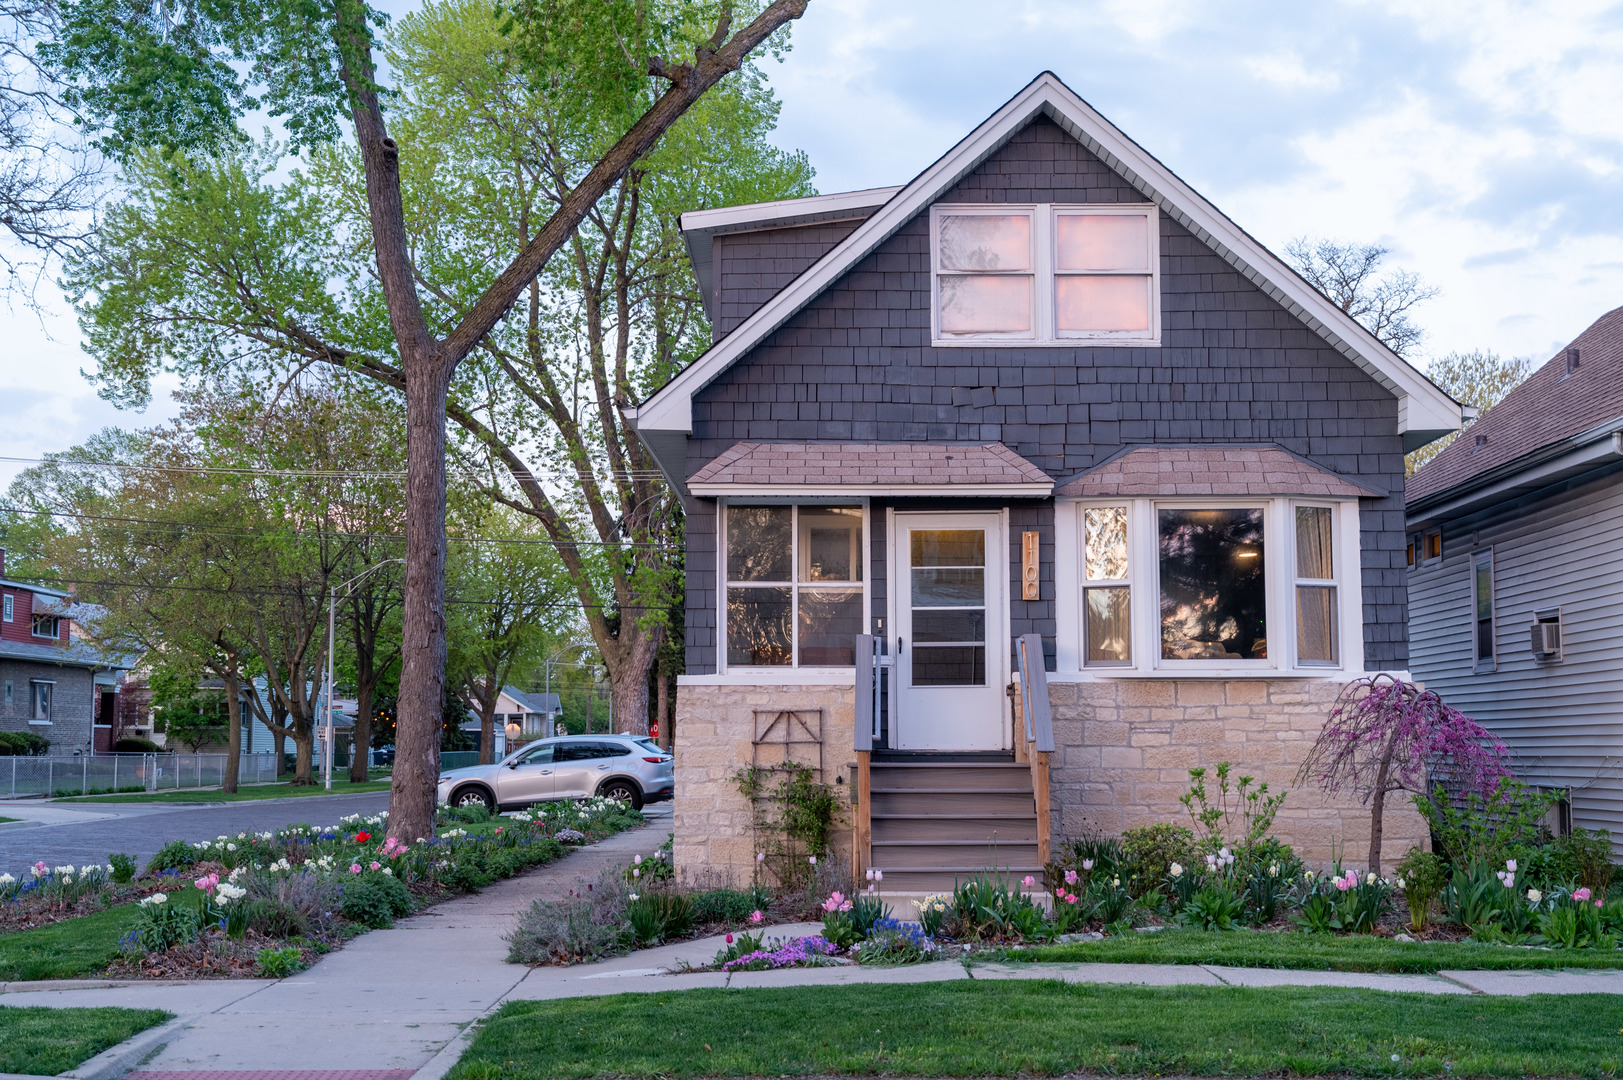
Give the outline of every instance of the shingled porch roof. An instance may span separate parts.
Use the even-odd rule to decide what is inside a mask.
[[[859,443],[851,442],[740,442],[728,449],[689,478],[688,489],[699,496],[796,495],[958,495],[1040,497],[1052,494],[1054,482],[1046,473],[1002,444]]]
[[[1054,494],[1072,497],[1108,497],[1267,496],[1374,497],[1386,494],[1354,482],[1277,447],[1166,446],[1136,448],[1113,458],[1061,485]]]

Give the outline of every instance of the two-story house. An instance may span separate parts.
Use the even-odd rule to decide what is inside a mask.
[[[127,662],[110,658],[73,633],[74,614],[82,609],[67,592],[5,578],[5,550],[0,548],[0,731],[28,731],[48,739],[52,755],[69,756],[78,753],[103,753],[109,751],[118,714],[118,692]]]
[[[735,778],[740,767],[793,757],[856,789],[849,840],[856,869],[878,868],[898,891],[936,889],[982,866],[1038,867],[1057,837],[1188,818],[1178,801],[1191,767],[1225,761],[1289,794],[1275,832],[1310,860],[1328,861],[1335,841],[1368,835],[1367,808],[1291,782],[1333,699],[1349,679],[1406,668],[1403,454],[1461,426],[1461,408],[1048,72],[1044,73],[905,186],[689,213],[682,223],[715,331],[713,346],[629,415],[686,509],[686,667],[676,697],[676,862],[751,872],[759,839]],[[1424,841],[1418,816],[1388,811],[1388,847]]]

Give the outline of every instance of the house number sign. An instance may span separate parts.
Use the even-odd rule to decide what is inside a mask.
[[[1021,595],[1023,600],[1031,601],[1039,599],[1039,533],[1034,531],[1022,532],[1022,554]]]

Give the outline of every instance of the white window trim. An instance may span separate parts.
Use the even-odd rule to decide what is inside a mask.
[[[930,211],[931,295],[931,343],[933,347],[981,347],[998,344],[1037,347],[1159,347],[1161,343],[1161,301],[1159,235],[1159,209],[1154,203],[1064,204],[1008,203],[937,204]],[[1130,331],[1075,332],[1060,336],[1055,323],[1057,276],[1054,269],[1055,218],[1076,213],[1148,217],[1150,298],[1148,332]],[[1003,333],[944,335],[939,326],[940,299],[939,220],[942,216],[1008,216],[1026,214],[1032,220],[1032,271],[1003,271],[1007,276],[1030,276],[1033,280],[1033,329],[1026,333]],[[1144,276],[1130,271],[1099,271],[1100,276]],[[950,270],[949,276],[965,272]]]
[[[58,641],[61,636],[61,621],[62,617],[36,613],[31,616],[31,623],[30,632],[31,636],[43,640]],[[52,619],[55,623],[55,634],[40,634],[37,629],[39,619]]]
[[[1062,682],[1128,678],[1349,678],[1365,671],[1361,577],[1359,505],[1356,499],[1277,496],[1211,497],[1174,498],[1130,497],[1056,500],[1055,559],[1057,638],[1057,672],[1050,677]],[[1264,555],[1268,589],[1269,658],[1256,661],[1202,660],[1163,660],[1160,656],[1159,594],[1159,557],[1155,511],[1159,508],[1236,508],[1261,507],[1264,512]],[[1127,505],[1129,509],[1129,576],[1133,662],[1129,665],[1085,664],[1085,631],[1082,510],[1087,507]],[[1297,663],[1294,518],[1297,505],[1331,507],[1335,510],[1333,555],[1338,608],[1339,664]]]
[[[1496,588],[1497,576],[1493,546],[1488,546],[1472,550],[1468,565],[1471,601],[1469,629],[1474,675],[1496,672],[1498,656]],[[1489,609],[1490,639],[1493,645],[1493,655],[1485,659],[1480,655],[1478,633],[1478,563],[1486,561],[1489,572]]]
[[[0,613],[0,620],[7,622],[14,622],[14,595],[9,593],[4,595],[3,600],[3,613]]]
[[[54,692],[55,680],[33,679],[29,681],[30,695],[28,705],[29,718],[28,724],[38,726],[49,726],[54,724],[54,715],[55,697]],[[45,718],[37,718],[34,714],[36,706],[37,686],[51,686],[48,697],[47,714]]]
[[[793,664],[781,666],[729,665],[727,633],[727,543],[726,516],[730,499],[717,499],[716,520],[716,605],[717,631],[716,676],[740,676],[738,682],[726,681],[722,685],[809,681],[813,682],[854,683],[855,667],[802,666],[799,662],[798,585],[791,585],[791,636]],[[866,497],[843,500],[813,499],[784,499],[762,500],[743,498],[737,501],[744,506],[777,505],[814,508],[833,506],[855,507],[861,510],[861,549],[862,581],[850,583],[826,583],[829,588],[857,586],[861,594],[863,633],[870,620],[870,587],[873,571],[870,537],[870,506]],[[791,573],[799,574],[799,535],[798,514],[791,532]]]

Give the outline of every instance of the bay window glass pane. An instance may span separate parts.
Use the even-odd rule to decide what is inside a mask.
[[[980,686],[985,684],[985,645],[972,646],[919,646],[912,648],[912,685],[917,686]]]
[[[858,508],[803,508],[799,511],[799,582],[845,582],[860,581],[862,576],[860,554],[862,522],[862,511]]]
[[[1334,578],[1332,551],[1332,510],[1328,507],[1296,507],[1297,573],[1298,578],[1330,580]]]
[[[1007,276],[964,275],[940,277],[940,331],[949,334],[1030,332],[1032,325],[1032,278],[1023,275]]]
[[[1327,586],[1298,586],[1297,591],[1297,636],[1299,661],[1333,664],[1338,663],[1337,606],[1336,588]]]
[[[1131,662],[1130,606],[1129,587],[1106,587],[1085,589],[1086,646],[1088,663]]]
[[[863,632],[862,595],[859,589],[817,589],[800,589],[798,602],[800,666],[847,667],[854,665],[856,635]]]
[[[727,657],[729,665],[748,666],[789,666],[792,660],[792,610],[791,588],[728,588],[727,593]]]
[[[732,581],[789,581],[791,577],[792,527],[792,509],[788,507],[729,507],[727,511],[727,580]]]
[[[939,268],[943,270],[986,271],[1022,271],[1031,269],[1031,218],[1024,214],[1012,215],[945,215],[939,219]]]
[[[1055,220],[1056,269],[1061,270],[1149,270],[1149,218],[1141,215],[1067,215],[1059,215]]]
[[[1163,509],[1158,511],[1161,637],[1161,654],[1163,659],[1251,660],[1267,658],[1263,512],[1260,508],[1239,509]]]
[[[1056,277],[1056,323],[1058,332],[1124,331],[1149,331],[1151,278],[1136,276],[1090,276],[1066,275]]]
[[[1088,580],[1120,580],[1128,577],[1127,541],[1127,509],[1122,506],[1084,509],[1085,545],[1085,572]]]

